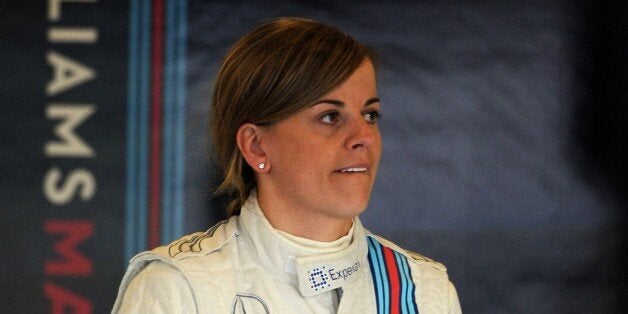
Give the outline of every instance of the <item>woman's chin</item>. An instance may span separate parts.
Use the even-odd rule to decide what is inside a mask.
[[[341,218],[350,219],[354,218],[363,212],[366,208],[368,204],[368,198],[357,198],[355,199],[345,199],[345,201],[337,206],[333,213],[335,217]]]

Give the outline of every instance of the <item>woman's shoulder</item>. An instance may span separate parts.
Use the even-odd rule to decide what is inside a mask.
[[[396,244],[382,237],[368,233],[367,240],[369,243],[369,262],[373,265],[377,265],[373,271],[377,273],[379,268],[380,278],[385,278],[387,274],[394,273],[398,273],[402,275],[409,275],[414,283],[418,286],[419,301],[421,308],[428,309],[432,312],[443,313],[461,313],[460,306],[456,290],[454,286],[451,282],[447,273],[447,269],[443,264],[425,256],[402,248]]]
[[[412,266],[421,267],[427,267],[446,274],[447,269],[445,265],[421,254],[413,251],[409,250],[403,248],[391,241],[380,236],[371,233],[367,233],[367,236],[373,240],[369,240],[369,246],[375,248],[380,245],[383,253],[388,249],[403,257]]]
[[[212,271],[211,265],[218,265],[220,261],[214,260],[225,254],[213,254],[216,252],[228,250],[227,248],[238,233],[237,220],[234,216],[233,218],[219,222],[208,230],[203,232],[198,232],[186,235],[166,245],[158,247],[152,250],[139,253],[130,260],[123,282],[129,282],[139,275],[159,278],[160,276],[167,277],[173,277],[175,272],[187,279],[186,275],[197,270]]]
[[[168,264],[177,264],[181,261],[196,257],[207,256],[222,249],[238,234],[237,217],[233,217],[227,220],[221,221],[206,231],[193,233],[184,236],[166,245],[158,247],[152,250],[143,252],[138,254],[131,259],[130,264],[139,263],[155,260],[159,260]]]
[[[121,282],[113,312],[150,312],[150,306],[169,309],[184,300],[188,300],[193,297],[194,286],[193,279],[190,274],[198,270],[202,270],[206,273],[211,272],[212,268],[207,266],[222,264],[214,261],[214,252],[223,251],[238,232],[236,217],[218,223],[206,231],[193,233],[182,237],[166,245],[147,251],[138,254],[132,258]]]

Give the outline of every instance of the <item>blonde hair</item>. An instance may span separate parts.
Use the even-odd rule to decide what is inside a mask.
[[[226,210],[229,216],[239,214],[240,207],[249,196],[250,192],[256,185],[254,172],[244,160],[236,142],[236,134],[240,126],[246,123],[262,125],[279,121],[310,105],[346,80],[367,57],[374,63],[375,54],[357,41],[337,28],[310,19],[298,18],[277,18],[264,23],[241,38],[230,50],[226,56],[216,77],[209,120],[213,148],[224,179],[216,190],[216,194],[227,194],[233,199]]]

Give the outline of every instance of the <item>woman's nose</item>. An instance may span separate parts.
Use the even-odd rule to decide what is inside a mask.
[[[356,149],[364,147],[368,147],[372,145],[376,141],[379,136],[379,133],[377,125],[366,121],[360,116],[360,119],[356,119],[352,124],[349,131],[349,136],[347,140],[347,148],[352,149]]]

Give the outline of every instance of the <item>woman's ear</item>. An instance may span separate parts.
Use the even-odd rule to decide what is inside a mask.
[[[244,158],[251,168],[258,172],[267,172],[270,168],[266,153],[261,143],[261,134],[263,130],[260,126],[250,123],[244,123],[238,130],[236,136],[237,144]]]

